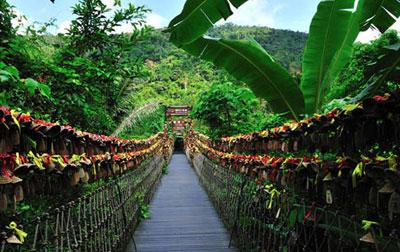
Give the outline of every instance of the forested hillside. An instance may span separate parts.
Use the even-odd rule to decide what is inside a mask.
[[[219,37],[231,39],[254,39],[282,65],[292,73],[297,73],[301,71],[301,62],[307,37],[306,33],[287,30],[273,29],[274,28],[255,26],[238,26],[230,23],[223,25],[214,27],[209,32],[210,36],[215,37]]]
[[[192,105],[195,97],[198,93],[207,89],[212,82],[235,82],[235,80],[223,70],[219,70],[208,63],[193,57],[172,45],[168,40],[168,35],[159,30],[155,30],[138,42],[131,52],[132,58],[142,58],[145,62],[146,73],[133,88],[140,93],[139,97],[135,92],[135,95],[128,101],[137,100],[139,102],[153,98],[160,99],[167,103],[183,103]],[[301,69],[300,64],[305,42],[307,36],[303,33],[290,31],[273,29],[265,27],[254,27],[238,26],[231,24],[215,27],[210,33],[225,38],[253,38],[259,42],[267,51],[271,52],[272,56],[294,74],[299,73]]]
[[[216,37],[219,37],[233,39],[243,39],[248,38],[256,40],[259,43],[280,63],[293,72],[298,72],[301,70],[300,65],[305,44],[308,35],[305,33],[286,30],[275,29],[267,27],[253,26],[240,26],[229,23],[223,25],[217,26],[210,30],[209,35]],[[173,46],[168,40],[168,35],[157,29],[133,49],[133,55],[156,61],[160,61],[162,59],[172,55],[181,57],[185,57],[187,54]]]

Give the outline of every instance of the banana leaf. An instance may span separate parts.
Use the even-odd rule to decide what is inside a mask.
[[[383,85],[389,81],[394,80],[400,80],[400,43],[394,45],[386,47],[385,55],[381,56],[379,60],[372,65],[366,75],[369,76],[369,80],[367,82],[367,87],[362,91],[355,97],[353,98],[352,102],[357,102],[369,97],[373,96]]]
[[[256,95],[265,99],[276,113],[282,113],[294,119],[298,119],[298,116],[304,112],[304,101],[302,93],[297,84],[286,70],[282,67],[255,41],[217,39],[207,37],[203,37],[191,43],[182,47],[184,50],[193,55],[214,63],[217,67],[221,67],[225,69],[237,79],[247,84],[253,91]]]
[[[192,42],[204,35],[215,23],[223,18],[226,19],[233,14],[230,5],[232,5],[237,8],[248,0],[187,0],[181,13],[172,20],[165,32],[171,33],[170,40],[172,42],[179,47]]]
[[[330,63],[327,71],[324,78],[322,86],[326,88],[327,91],[330,87],[335,79],[345,66],[351,59],[354,47],[352,46],[357,38],[360,31],[360,24],[364,7],[365,0],[360,0],[357,7],[356,11],[352,14],[348,24],[348,26],[343,42],[335,54],[334,58]],[[321,93],[321,97],[325,97],[325,92]]]
[[[383,33],[393,25],[396,21],[396,20],[400,15],[400,2],[397,0],[363,0],[365,1],[362,20],[361,25],[361,30],[365,31],[372,26],[373,28],[377,29]]]
[[[306,113],[311,114],[317,112],[323,101],[324,95],[329,86],[325,77],[334,58],[339,50],[346,57],[337,56],[337,62],[341,65],[349,58],[347,44],[343,47],[345,41],[350,41],[354,36],[353,31],[348,30],[353,20],[355,0],[328,0],[320,3],[311,23],[309,37],[306,46],[303,61],[303,74],[301,84],[301,90],[303,91],[305,102],[305,109]],[[341,69],[337,68],[330,73],[332,76]],[[332,77],[327,78],[332,80]]]

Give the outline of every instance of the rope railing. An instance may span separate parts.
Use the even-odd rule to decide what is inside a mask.
[[[159,133],[147,139],[139,140],[128,140],[115,137],[95,134],[78,130],[68,125],[61,125],[57,123],[47,122],[41,120],[35,119],[28,114],[16,112],[4,106],[0,106],[0,153],[27,153],[31,152],[41,154],[46,153],[52,155],[80,155],[84,153],[90,156],[108,153],[112,154],[124,152],[132,152],[142,150],[147,148],[162,137],[163,133]]]
[[[400,223],[400,173],[399,169],[400,159],[398,120],[399,121],[400,90],[392,93],[368,99],[360,103],[348,106],[342,110],[335,110],[326,115],[320,115],[262,132],[213,140],[189,128],[185,140],[186,152],[216,208],[227,226],[231,231],[237,246],[244,251],[400,251],[400,241],[398,230]],[[331,154],[330,150],[339,150]]]
[[[129,239],[133,239],[132,235],[152,196],[160,178],[162,170],[172,153],[173,143],[166,130],[145,140],[127,140],[84,132],[65,126],[34,119],[27,114],[17,113],[4,107],[0,107],[0,161],[2,166],[0,172],[0,232],[0,252],[7,251],[123,251]]]
[[[16,232],[3,233],[1,251],[117,251],[123,251],[127,243],[132,237],[133,232],[140,219],[140,212],[143,205],[148,203],[154,191],[162,173],[162,168],[165,162],[161,155],[156,155],[149,161],[137,168],[121,176],[116,178],[88,194],[77,198],[49,211],[44,213],[29,223],[25,223],[16,216],[11,219],[17,223],[23,223],[23,230],[35,230],[25,240],[23,244],[19,244],[20,238]]]
[[[223,152],[233,153],[266,154],[272,151],[277,152],[314,152],[318,150],[322,152],[333,152],[341,154],[343,153],[350,156],[358,156],[360,152],[366,152],[370,149],[377,146],[383,150],[389,150],[400,141],[400,131],[398,126],[400,121],[400,89],[391,93],[367,99],[359,103],[347,105],[342,109],[335,109],[328,113],[314,116],[297,122],[291,122],[275,128],[253,133],[229,137],[225,137],[212,141],[203,135],[204,140],[211,144],[213,148]]]
[[[340,211],[327,206],[317,207],[316,202],[310,203],[308,198],[295,194],[294,190],[277,184],[272,185],[263,183],[253,177],[238,173],[222,167],[199,153],[187,152],[188,155],[192,157],[193,165],[200,179],[210,198],[231,234],[236,246],[242,251],[398,251],[400,247],[400,240],[396,229],[383,236],[380,226],[374,225],[367,228],[356,218],[347,216]]]

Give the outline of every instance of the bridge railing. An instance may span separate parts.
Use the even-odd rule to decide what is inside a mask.
[[[231,234],[236,246],[243,251],[398,251],[400,247],[400,240],[396,229],[392,229],[390,233],[383,232],[380,226],[363,227],[363,222],[354,216],[350,216],[338,209],[312,201],[304,195],[297,195],[293,189],[276,184],[265,184],[253,177],[230,170],[212,161],[198,152],[187,152],[192,157],[193,165],[201,180],[204,187]]]
[[[173,143],[166,131],[144,140],[127,140],[78,131],[69,126],[63,126],[34,119],[28,115],[14,112],[1,106],[0,111],[0,159],[2,166],[0,173],[0,230],[1,252],[6,251],[122,251],[142,215],[145,215],[146,207],[161,175],[163,167],[172,153]]]
[[[278,127],[258,132],[230,137],[219,138],[214,141],[208,140],[214,149],[225,152],[234,153],[261,154],[266,154],[272,151],[277,152],[308,152],[312,153],[317,150],[323,152],[333,152],[350,156],[359,156],[360,152],[364,153],[378,146],[383,150],[390,150],[400,142],[400,89],[392,93],[367,99],[359,103],[346,106],[342,109],[335,109],[328,113],[314,116],[297,122],[288,123]],[[205,140],[208,138],[204,136]]]
[[[141,217],[142,207],[149,202],[162,173],[162,168],[165,161],[159,156],[155,156],[138,168],[128,172],[97,188],[88,194],[81,196],[58,207],[45,212],[28,223],[18,219],[18,215],[12,219],[19,223],[23,223],[22,229],[31,231],[23,244],[13,244],[11,238],[18,238],[18,233],[4,234],[1,251],[123,251],[129,240],[133,238],[133,232]]]
[[[398,185],[400,181],[398,140],[399,126],[396,122],[400,116],[398,91],[392,94],[374,98],[351,106],[342,111],[337,110],[326,120],[319,116],[309,119],[307,125],[296,124],[292,127],[286,125],[267,132],[221,139],[214,141],[197,132],[189,131],[185,139],[186,151],[210,196],[241,249],[261,251],[350,251],[400,251],[398,228],[400,224],[400,189]],[[321,139],[330,134],[329,130],[342,132],[348,129],[353,129],[340,137],[352,147],[348,149],[332,145],[331,149],[339,148],[339,152],[333,154],[316,151]],[[366,149],[365,145],[371,147],[376,140],[381,148]],[[339,141],[335,132],[330,140],[324,141]],[[384,138],[377,139],[377,131]],[[307,150],[300,151],[299,147],[303,147]],[[338,118],[348,118],[345,120],[335,120]],[[359,129],[360,125],[367,128]],[[363,147],[356,151],[359,145]],[[327,122],[324,127],[322,121]]]

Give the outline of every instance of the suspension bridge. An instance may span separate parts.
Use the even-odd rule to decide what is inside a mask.
[[[398,128],[400,96],[398,92],[365,100],[358,104],[260,132],[217,139],[211,139],[193,129],[187,116],[191,108],[184,106],[174,106],[166,110],[167,123],[163,131],[145,140],[128,140],[82,132],[71,127],[34,119],[29,115],[15,112],[3,107],[0,111],[1,192],[0,203],[2,230],[0,235],[1,251],[245,251],[400,251],[400,241],[397,230],[400,218],[400,198],[398,184],[400,180],[398,149],[386,154],[369,151],[378,144],[383,149],[391,148],[400,141],[400,132]],[[337,150],[337,155],[331,158],[328,153]],[[34,215],[28,206],[36,207]]]

